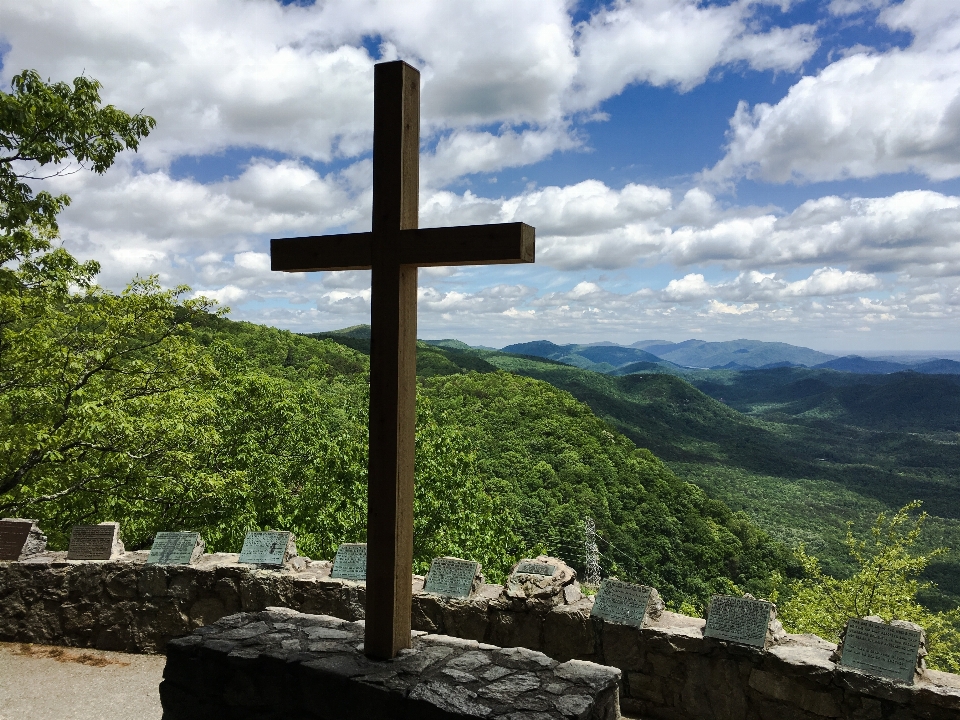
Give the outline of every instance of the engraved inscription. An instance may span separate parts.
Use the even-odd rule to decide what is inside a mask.
[[[772,607],[770,602],[748,598],[714,595],[710,602],[704,636],[764,648]]]
[[[0,561],[14,561],[18,560],[22,551],[32,526],[32,522],[0,521]]]
[[[435,558],[432,562],[424,586],[424,591],[452,597],[469,597],[480,565],[476,562],[452,558]]]
[[[117,528],[116,524],[111,524],[88,526],[73,526],[66,559],[70,560],[109,560],[112,555]]]
[[[365,543],[346,543],[339,546],[334,561],[331,573],[331,578],[361,581],[365,581],[366,573],[367,547]]]
[[[239,563],[245,563],[267,565],[282,565],[284,560],[291,533],[287,531],[262,531],[260,532],[248,532],[245,537],[239,559]]]
[[[609,578],[602,582],[591,611],[591,616],[598,617],[608,622],[643,627],[644,621],[651,596],[652,588],[624,582]]]
[[[537,574],[547,576],[552,576],[556,571],[556,566],[552,564],[543,563],[530,560],[521,560],[513,574]]]
[[[190,564],[195,550],[200,540],[200,535],[196,532],[159,532],[155,537],[147,562],[149,564]]]
[[[919,631],[853,618],[848,621],[842,649],[841,665],[910,684],[914,682],[914,676],[920,644],[921,635]]]

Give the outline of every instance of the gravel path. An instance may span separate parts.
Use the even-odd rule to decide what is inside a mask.
[[[165,661],[164,657],[14,643],[0,643],[0,720],[16,720],[27,717],[34,720],[160,720],[162,714],[158,691]]]

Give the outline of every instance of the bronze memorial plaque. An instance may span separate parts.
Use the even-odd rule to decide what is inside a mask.
[[[9,521],[0,521],[0,561],[17,561],[22,553],[23,547],[29,535],[30,530],[32,526],[32,522]]]
[[[147,564],[191,564],[198,544],[202,543],[199,532],[157,532],[150,553],[147,560]]]
[[[253,532],[246,532],[246,534],[238,562],[243,563],[281,566],[284,561],[291,534],[289,531],[263,531]]]
[[[600,618],[608,622],[643,627],[647,609],[651,596],[652,588],[647,586],[628,583],[611,578],[603,580],[596,597],[591,612],[591,616]]]
[[[547,576],[553,576],[556,571],[556,565],[544,563],[533,560],[522,560],[517,566],[513,574],[535,574]]]
[[[710,603],[703,636],[764,648],[773,604],[767,601],[738,597],[714,595]]]
[[[111,560],[117,532],[117,524],[111,523],[98,525],[86,526],[73,526],[71,534],[67,556],[67,560]]]
[[[367,543],[344,543],[339,546],[335,558],[331,572],[331,577],[337,579],[344,579],[358,581],[366,581],[367,557]]]
[[[848,622],[843,644],[840,665],[909,684],[913,684],[921,636],[919,631],[856,618],[851,618]]]
[[[479,563],[455,558],[444,557],[433,559],[425,581],[423,591],[451,597],[468,597],[472,590],[474,581],[479,570]]]

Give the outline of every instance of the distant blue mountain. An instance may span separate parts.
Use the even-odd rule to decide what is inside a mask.
[[[912,369],[919,373],[930,374],[960,374],[960,362],[947,359],[937,359],[916,364],[912,366]]]
[[[650,371],[655,368],[697,368],[736,371],[763,370],[791,367],[808,367],[860,374],[886,374],[907,371],[929,374],[960,374],[960,362],[946,359],[927,360],[916,363],[903,363],[885,359],[870,359],[855,355],[836,357],[807,348],[788,344],[746,340],[711,342],[693,339],[677,343],[659,340],[640,341],[628,347],[608,342],[585,344],[557,344],[544,339],[502,347],[503,352],[542,358],[602,373],[621,375]]]
[[[639,349],[617,345],[610,343],[583,345],[572,344],[560,345],[544,340],[540,340],[504,346],[500,351],[515,354],[540,357],[561,362],[597,372],[609,373],[629,364],[640,362],[665,364],[660,358],[648,352]]]
[[[753,369],[786,363],[793,365],[811,366],[835,359],[835,356],[810,349],[785,343],[756,341],[743,339],[723,342],[711,342],[692,339],[678,343],[655,341],[641,341],[632,345],[678,365],[689,367],[736,369],[731,363],[744,369]]]
[[[850,355],[818,364],[812,367],[819,369],[828,369],[863,374],[887,374],[911,369],[910,365],[881,360],[871,360],[855,355]]]

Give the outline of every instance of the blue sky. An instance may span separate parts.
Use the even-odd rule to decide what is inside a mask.
[[[55,80],[85,73],[102,81],[107,101],[156,116],[159,125],[137,155],[128,154],[104,177],[75,174],[49,183],[75,197],[62,222],[64,241],[76,254],[102,261],[102,283],[119,289],[135,274],[158,274],[167,285],[185,284],[232,307],[232,316],[308,332],[365,322],[369,315],[369,276],[363,272],[280,276],[268,270],[268,238],[369,228],[372,63],[402,57],[422,71],[421,226],[524,220],[538,228],[537,265],[421,270],[420,337],[453,337],[488,346],[541,338],[567,342],[752,338],[790,342],[831,352],[958,351],[960,339],[960,2],[860,0],[696,3],[687,0],[419,2],[329,1],[304,6],[234,0],[174,4],[61,2],[3,3],[2,82],[28,66]]]

